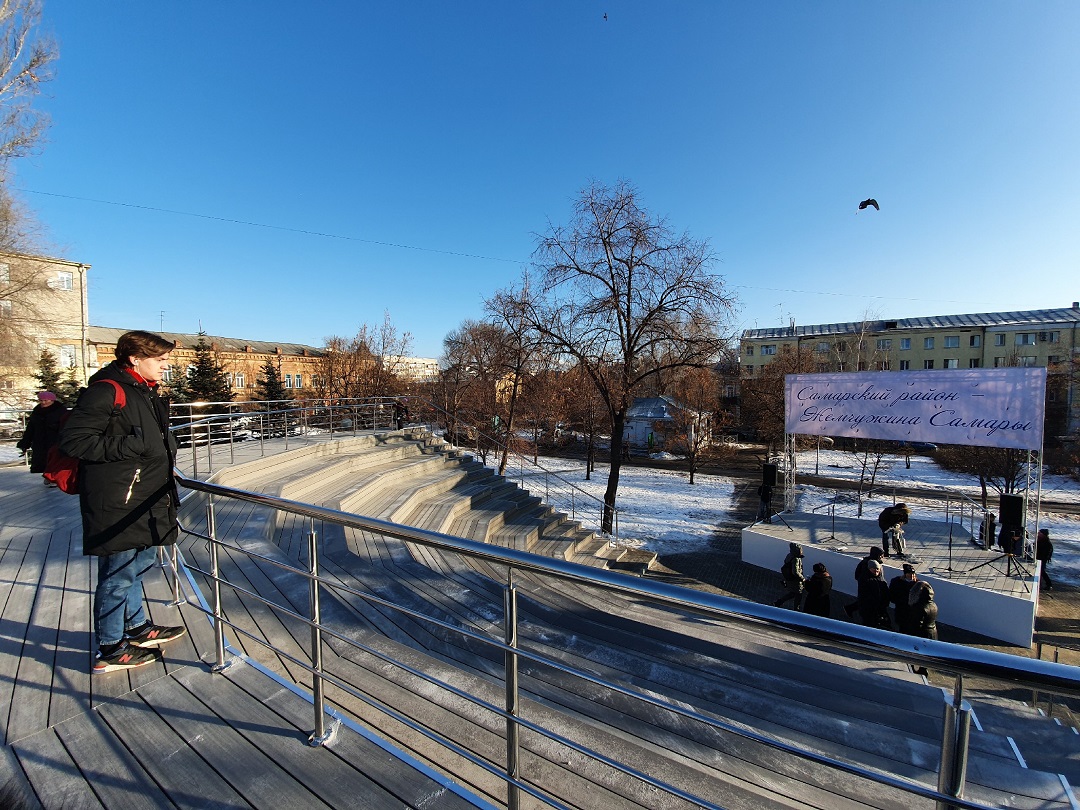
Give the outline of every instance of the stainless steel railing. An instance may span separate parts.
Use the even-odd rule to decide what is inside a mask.
[[[326,683],[392,717],[507,783],[507,807],[517,808],[524,793],[558,809],[568,807],[521,774],[518,730],[529,729],[649,785],[707,808],[720,808],[713,800],[664,781],[521,716],[517,664],[524,659],[616,693],[799,758],[937,802],[939,807],[979,808],[986,806],[963,798],[970,708],[964,697],[964,677],[972,674],[1040,690],[1080,697],[1080,670],[1073,667],[888,633],[607,571],[266,495],[208,483],[176,473],[179,485],[206,495],[206,533],[184,529],[209,543],[209,568],[199,568],[190,560],[178,560],[177,570],[195,572],[211,584],[211,598],[200,597],[200,607],[214,622],[216,668],[226,668],[226,626],[268,647],[311,674],[313,681],[313,745],[325,741]],[[519,647],[515,574],[527,573],[548,581],[566,582],[648,604],[725,622],[779,629],[840,648],[912,663],[956,674],[953,696],[944,696],[943,733],[937,791],[915,781],[822,754],[703,712],[681,702],[602,677],[553,657]],[[316,520],[507,568],[502,627],[497,635],[448,622],[328,577],[320,566]],[[505,693],[503,706],[397,660],[324,624],[320,617],[320,593],[352,595],[502,652]],[[502,763],[490,762],[369,695],[323,667],[322,650],[326,637],[358,648],[503,718],[506,726],[506,756]],[[296,567],[245,549],[218,536],[214,507],[217,499],[235,499],[309,520],[307,568]],[[227,619],[222,608],[221,588],[231,588],[244,598],[257,600],[311,629],[311,648],[304,662]],[[306,615],[223,578],[217,556],[222,548],[282,568],[309,581],[309,603]]]

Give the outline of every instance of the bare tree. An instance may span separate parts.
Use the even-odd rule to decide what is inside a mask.
[[[58,52],[54,42],[50,37],[36,35],[42,13],[42,0],[1,0],[0,5],[0,166],[11,159],[32,154],[40,142],[48,125],[48,119],[44,112],[34,109],[32,104],[44,84],[53,77],[52,68]]]
[[[696,473],[705,463],[735,454],[733,449],[714,439],[717,433],[731,422],[730,416],[720,410],[719,379],[712,368],[693,368],[685,371],[674,383],[674,398],[681,407],[675,408],[672,414],[672,421],[666,430],[672,449],[685,455],[689,469],[689,483],[694,485]]]
[[[319,395],[334,398],[388,396],[399,393],[397,375],[407,354],[411,349],[412,337],[410,332],[398,333],[391,320],[390,313],[386,312],[381,326],[362,324],[353,338],[334,336],[325,338],[322,357],[319,364],[318,383],[315,387]]]
[[[579,194],[570,226],[550,225],[547,233],[539,236],[535,259],[542,283],[526,314],[529,324],[545,339],[552,351],[573,357],[591,378],[608,410],[611,422],[610,464],[602,529],[611,532],[618,489],[626,414],[637,391],[648,378],[674,368],[703,365],[715,360],[725,342],[720,330],[732,313],[734,300],[720,277],[709,272],[713,259],[706,243],[674,232],[664,219],[653,217],[639,205],[637,190],[624,181],[609,187],[594,182]]]

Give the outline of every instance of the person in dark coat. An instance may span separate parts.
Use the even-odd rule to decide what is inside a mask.
[[[987,550],[991,550],[997,541],[997,532],[996,515],[989,511],[983,521],[980,524],[979,536],[983,547]]]
[[[905,613],[905,624],[900,627],[901,632],[910,635],[934,640],[938,639],[937,626],[938,608],[934,600],[934,591],[928,582],[920,581],[913,584],[908,595],[908,609]]]
[[[883,549],[875,546],[870,548],[868,556],[862,559],[855,569],[854,576],[858,588],[862,581],[869,576],[868,571],[868,564],[872,559],[880,563],[883,558]],[[853,619],[854,614],[858,609],[858,602],[857,600],[846,605],[844,609],[849,619]]]
[[[910,510],[905,503],[899,503],[883,510],[879,515],[878,524],[882,534],[883,551],[885,557],[890,557],[889,530],[896,526],[906,525],[910,518]]]
[[[178,498],[172,472],[177,444],[168,429],[168,408],[156,393],[174,344],[150,332],[134,331],[120,336],[115,351],[116,359],[92,376],[61,432],[60,447],[65,454],[80,459],[78,474],[83,531],[83,553],[98,557],[98,581],[94,599],[94,613],[98,650],[94,673],[146,665],[160,659],[157,647],[184,634],[184,627],[163,627],[150,622],[144,609],[142,575],[157,563],[157,547],[175,543],[178,532],[176,519]],[[113,385],[98,382],[111,379],[120,385],[124,395],[122,408]]]
[[[804,607],[805,612],[814,615],[825,617],[829,617],[831,613],[831,602],[832,578],[825,565],[821,562],[813,564],[813,573],[806,585],[806,597]]]
[[[911,589],[918,579],[914,566],[909,563],[904,563],[902,574],[892,579],[889,583],[888,589],[890,602],[894,607],[894,615],[897,626],[901,628],[905,626],[904,618],[908,609],[908,596]]]
[[[771,518],[772,516],[771,503],[773,496],[773,487],[767,484],[763,484],[758,487],[759,503],[759,509],[757,519],[761,523],[772,524]]]
[[[789,543],[789,552],[786,556],[781,569],[783,575],[786,594],[774,602],[774,606],[781,606],[788,601],[792,601],[792,609],[799,611],[803,597],[805,579],[803,571],[803,552],[801,546],[797,543]]]
[[[1048,529],[1042,528],[1037,531],[1035,554],[1035,559],[1041,562],[1041,572],[1040,583],[1042,587],[1048,590],[1053,589],[1053,584],[1047,570],[1053,554],[1053,545],[1050,538]]]
[[[884,629],[893,629],[888,613],[889,598],[888,587],[882,575],[883,569],[881,564],[876,560],[870,560],[867,564],[867,576],[859,583],[858,606],[862,625]]]
[[[28,417],[24,434],[17,444],[19,450],[30,453],[30,473],[43,473],[46,467],[49,451],[58,444],[61,426],[68,411],[67,407],[60,403],[54,393],[47,391],[39,391],[37,397],[39,402]],[[45,485],[56,486],[46,479]]]

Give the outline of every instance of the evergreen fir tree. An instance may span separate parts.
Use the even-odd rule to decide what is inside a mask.
[[[56,392],[59,402],[70,407],[74,406],[78,397],[79,393],[83,387],[81,383],[76,377],[75,368],[71,366],[68,370],[67,377],[60,383]]]
[[[57,393],[61,387],[63,378],[55,357],[48,348],[43,348],[38,361],[38,369],[35,375],[41,390]]]
[[[199,339],[194,348],[195,357],[191,374],[187,376],[182,372],[174,376],[174,382],[169,386],[173,400],[179,402],[201,401],[206,402],[225,402],[233,400],[233,393],[228,375],[218,362],[211,346],[205,339],[205,333],[199,332]]]
[[[290,398],[290,391],[284,387],[278,366],[272,359],[268,359],[260,371],[256,379],[256,386],[259,400],[266,401],[276,401]]]

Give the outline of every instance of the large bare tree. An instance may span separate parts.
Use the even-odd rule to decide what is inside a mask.
[[[674,231],[665,219],[651,215],[640,203],[638,191],[624,180],[611,187],[595,182],[580,191],[569,226],[550,225],[547,232],[539,236],[534,258],[540,284],[524,315],[553,351],[573,357],[593,381],[611,418],[610,471],[604,498],[603,530],[611,531],[619,483],[622,445],[627,411],[645,380],[674,368],[705,365],[715,360],[726,342],[724,331],[735,304],[721,277],[710,272],[714,258],[705,242]]]
[[[42,11],[42,0],[0,0],[0,166],[10,159],[32,154],[42,139],[49,120],[43,111],[34,109],[32,104],[44,84],[52,78],[52,68],[57,56],[57,50],[53,39],[38,34]]]

